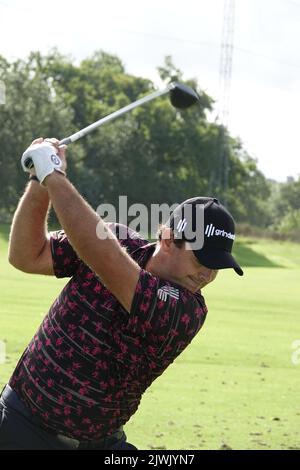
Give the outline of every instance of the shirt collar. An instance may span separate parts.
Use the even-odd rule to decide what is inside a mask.
[[[138,248],[132,253],[132,257],[137,261],[141,268],[144,268],[149,260],[153,254],[155,250],[157,242],[152,242],[154,243],[148,243]]]

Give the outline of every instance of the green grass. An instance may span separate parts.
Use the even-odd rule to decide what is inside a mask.
[[[126,427],[128,438],[141,449],[219,449],[223,448],[242,449],[300,449],[300,409],[299,405],[300,365],[293,365],[291,359],[293,341],[300,340],[299,297],[300,275],[300,244],[243,239],[236,247],[237,258],[245,268],[245,275],[242,279],[232,271],[222,271],[215,282],[204,291],[209,309],[207,321],[201,332],[184,352],[152,386],[144,395],[140,408]],[[0,339],[6,340],[8,359],[6,364],[0,366],[0,383],[4,384],[8,379],[21,353],[37,328],[48,307],[66,281],[47,277],[24,275],[13,268],[6,262],[7,238],[8,230],[3,226],[0,235]]]
[[[7,245],[9,229],[6,225],[0,225],[0,339],[6,343],[6,352],[7,356],[5,364],[0,365],[0,388],[6,383],[20,356],[40,324],[50,305],[67,280],[59,280],[53,277],[46,276],[26,275],[13,268],[7,261]]]

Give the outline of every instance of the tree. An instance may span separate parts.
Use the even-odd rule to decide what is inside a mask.
[[[300,216],[299,218],[300,210],[300,176],[297,180],[289,181],[285,183],[277,184],[274,188],[272,198],[270,201],[270,208],[272,215],[272,229],[280,235],[299,241],[300,239]]]
[[[55,92],[52,86],[51,80],[45,80],[36,65],[36,59],[32,54],[27,62],[18,60],[10,64],[4,59],[0,58],[0,73],[6,87],[6,104],[1,106],[0,113],[1,140],[0,153],[0,194],[2,205],[2,218],[4,210],[12,213],[24,186],[24,176],[19,162],[20,156],[24,150],[30,143],[34,136],[55,136],[67,133],[71,130],[72,109],[66,106]]]
[[[207,114],[213,108],[213,99],[201,89],[196,79],[189,79],[184,82],[198,91],[200,100],[198,104],[186,110],[177,110],[171,106],[167,97],[163,97],[133,111],[87,136],[69,147],[68,170],[71,180],[94,207],[107,201],[118,207],[118,195],[127,195],[130,203],[140,202],[149,206],[153,203],[173,203],[197,195],[210,195],[226,202],[238,221],[246,221],[261,226],[268,225],[270,217],[267,206],[270,190],[268,183],[240,142],[230,136],[227,129],[208,121]],[[2,214],[12,214],[24,185],[24,175],[19,164],[19,157],[34,137],[41,136],[65,137],[123,106],[155,90],[155,86],[150,80],[128,74],[119,58],[100,50],[77,64],[70,58],[53,49],[48,55],[33,51],[25,61],[20,60],[10,63],[0,56],[0,79],[4,80],[7,88],[7,104],[0,109],[1,140],[0,157],[0,192],[2,204]],[[158,69],[163,82],[183,81],[183,74],[173,63],[171,57],[166,57],[164,64]],[[224,184],[225,178],[220,149],[221,140],[228,157],[228,185]]]

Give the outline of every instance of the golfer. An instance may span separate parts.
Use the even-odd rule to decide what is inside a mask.
[[[215,279],[219,269],[232,268],[240,275],[244,274],[231,254],[235,230],[233,218],[217,199],[197,197],[186,201],[176,208],[166,225],[161,228],[158,243],[149,243],[132,230],[117,224],[107,224],[93,211],[66,177],[65,147],[59,147],[56,140],[45,140],[41,138],[34,141],[22,156],[23,170],[28,171],[25,163],[32,159],[34,167],[24,194],[20,201],[13,220],[10,237],[9,258],[12,265],[23,272],[71,278],[54,302],[18,363],[0,398],[0,449],[136,449],[126,439],[123,426],[137,410],[143,393],[186,347],[200,330],[206,318],[207,310],[201,290]],[[64,231],[47,233],[47,217],[50,200]],[[202,211],[205,226],[197,233],[196,217]]]

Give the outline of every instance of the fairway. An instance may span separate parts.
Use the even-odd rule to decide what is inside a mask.
[[[217,280],[203,291],[207,301],[209,313],[203,329],[186,350],[152,386],[143,397],[140,409],[132,418],[126,427],[128,440],[141,449],[300,449],[300,414],[299,399],[300,377],[300,353],[298,365],[292,363],[292,342],[300,339],[299,298],[300,276],[300,245],[280,242],[244,240],[235,247],[238,260],[245,269],[245,275],[242,279],[231,270],[220,272]],[[22,352],[38,327],[49,306],[66,281],[50,277],[27,275],[19,272],[10,266],[6,260],[8,227],[2,226],[0,234],[0,340],[6,343],[7,359],[5,364],[0,365],[0,387],[6,383]]]

